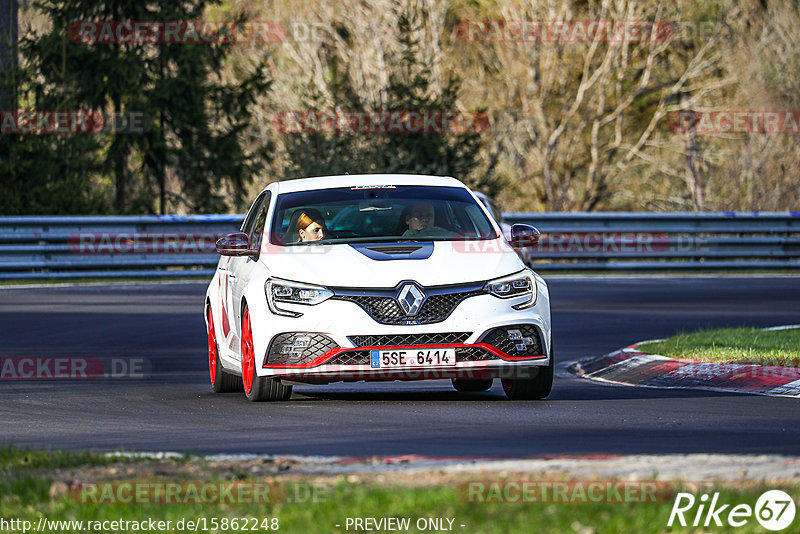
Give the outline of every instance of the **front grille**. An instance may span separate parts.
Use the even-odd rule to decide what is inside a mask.
[[[425,314],[426,322],[437,322],[442,321],[448,317],[460,302],[469,297],[478,295],[485,294],[482,290],[462,293],[448,293],[430,296],[424,303],[419,315]]]
[[[393,297],[365,296],[341,296],[336,298],[353,302],[358,305],[363,309],[374,319],[378,322],[384,324],[402,324],[406,317]]]
[[[333,357],[324,364],[328,365],[369,365],[371,360],[370,351],[360,350],[362,351],[349,351],[341,353]]]
[[[338,294],[332,298],[353,302],[358,305],[368,313],[378,323],[390,325],[411,324],[430,324],[444,321],[463,300],[469,297],[486,294],[481,290],[472,290],[470,291],[430,294],[424,302],[416,316],[407,316],[396,302],[393,296],[361,295],[342,295]]]
[[[361,335],[349,336],[348,338],[356,347],[369,346],[401,346],[424,345],[442,345],[463,343],[469,337],[470,333],[466,332],[460,332],[456,333],[434,333],[412,334],[380,335]]]
[[[339,347],[331,338],[323,334],[296,332],[279,334],[273,338],[268,351],[267,365],[301,365],[309,362],[320,356],[329,350]]]
[[[497,356],[482,347],[471,346],[469,347],[456,348],[456,352],[457,362],[494,360],[499,359]]]
[[[526,324],[521,325],[513,325],[496,328],[490,331],[486,334],[481,342],[493,345],[508,355],[521,357],[536,356],[542,355],[543,351],[539,331],[534,325]]]

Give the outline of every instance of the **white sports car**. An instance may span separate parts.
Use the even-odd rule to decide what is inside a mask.
[[[349,175],[303,179],[273,183],[257,196],[239,232],[225,235],[216,243],[221,258],[206,294],[205,304],[211,385],[216,392],[243,390],[250,401],[289,399],[293,384],[324,384],[337,381],[364,381],[450,379],[458,391],[482,391],[491,387],[494,378],[500,378],[506,395],[512,399],[541,399],[551,392],[554,366],[548,290],[542,278],[524,265],[514,250],[537,243],[539,232],[529,225],[513,225],[510,244],[487,209],[464,184],[454,178],[406,175]]]

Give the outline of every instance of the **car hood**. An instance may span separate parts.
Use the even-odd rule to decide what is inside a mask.
[[[405,280],[413,280],[424,286],[431,286],[484,281],[522,270],[524,265],[509,244],[503,238],[486,241],[463,241],[457,242],[439,241],[423,243],[385,243],[369,245],[370,251],[365,244],[354,245],[342,244],[282,247],[269,244],[263,249],[260,258],[272,276],[294,281],[336,287],[359,287],[390,288]],[[395,246],[418,246],[422,247],[413,253],[387,254],[373,249]],[[414,257],[419,259],[394,259]]]

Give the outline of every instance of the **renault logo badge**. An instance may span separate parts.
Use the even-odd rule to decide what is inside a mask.
[[[400,289],[396,297],[396,300],[405,314],[408,316],[415,316],[419,311],[426,297],[422,290],[416,284],[410,283],[405,283]]]

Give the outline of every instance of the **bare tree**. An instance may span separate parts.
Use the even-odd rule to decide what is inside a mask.
[[[498,2],[456,3],[445,0],[344,0],[334,3],[276,0],[257,15],[289,22],[286,40],[270,50],[274,89],[262,98],[262,129],[254,139],[282,142],[269,121],[276,111],[291,109],[381,108],[386,103],[389,80],[399,69],[398,13],[407,8],[418,13],[422,23],[415,37],[421,44],[421,63],[431,70],[429,92],[441,93],[451,72],[463,78],[458,108],[464,110],[486,109],[493,118],[492,130],[485,132],[481,161],[465,179],[474,184],[488,180],[506,185],[499,198],[508,210],[579,210],[618,209],[647,210],[779,209],[797,195],[797,143],[792,136],[734,135],[703,135],[674,131],[673,114],[683,110],[764,109],[798,109],[800,70],[797,7],[789,3],[769,3],[768,9],[758,0],[724,0],[715,8],[697,0],[601,0],[597,2],[518,0]],[[580,30],[581,22],[615,22],[624,29],[625,21],[650,22],[650,33],[631,38],[588,38],[578,33],[574,39],[504,40],[503,23],[529,21]],[[500,40],[487,24],[472,40],[457,32],[467,21],[495,21]],[[286,164],[285,154],[276,158],[274,176],[280,176]],[[293,33],[291,23],[311,25],[304,36]],[[341,101],[342,86],[346,86],[347,101]]]
[[[598,38],[579,39],[584,34],[563,34],[560,39],[544,39],[539,42],[494,42],[480,50],[480,64],[498,66],[490,81],[496,99],[504,108],[517,110],[524,128],[516,128],[505,134],[514,137],[503,142],[506,152],[502,157],[512,169],[515,205],[529,204],[534,200],[545,209],[589,211],[608,206],[613,195],[624,190],[629,179],[654,166],[663,174],[676,178],[692,178],[698,208],[703,207],[697,155],[688,158],[689,176],[684,175],[650,148],[665,134],[666,117],[672,112],[695,105],[734,80],[711,76],[720,59],[715,39],[708,39],[704,45],[693,50],[676,45],[675,23],[679,8],[671,3],[635,0],[604,0],[597,5],[580,10],[562,2],[524,2],[503,4],[502,19],[509,21],[542,21],[551,27],[566,27],[576,30],[589,25],[584,21],[613,22],[619,27],[630,21],[648,21],[651,34],[628,38],[606,38],[607,34],[594,34]]]

